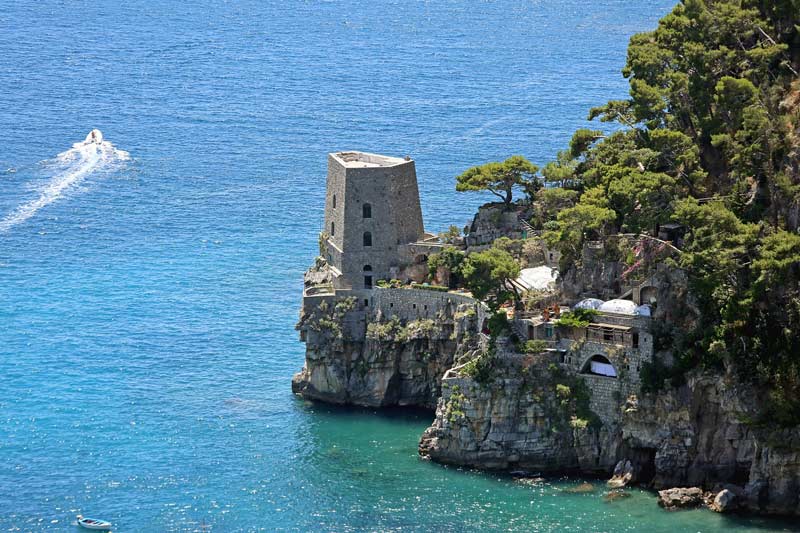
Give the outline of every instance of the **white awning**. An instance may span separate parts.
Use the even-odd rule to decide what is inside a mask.
[[[538,266],[538,267],[522,269],[519,276],[515,281],[526,290],[535,290],[550,291],[554,290],[556,280],[558,275],[558,271],[547,266]]]
[[[595,361],[591,361],[590,369],[592,373],[612,377],[617,377],[616,371],[612,365]]]

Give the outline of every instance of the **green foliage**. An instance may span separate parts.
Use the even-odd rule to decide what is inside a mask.
[[[459,392],[455,385],[445,407],[444,416],[452,425],[466,417],[464,410],[463,410],[466,397],[463,393]]]
[[[574,404],[575,414],[578,420],[585,421],[584,429],[587,425],[591,428],[596,429],[600,427],[602,423],[598,416],[591,410],[590,405],[591,393],[584,380],[580,378],[576,378],[572,386],[572,396],[574,400]]]
[[[461,370],[461,374],[471,377],[477,383],[482,386],[488,385],[494,379],[494,352],[491,348],[489,351],[481,354],[464,365]]]
[[[570,398],[572,394],[571,388],[568,386],[560,383],[556,385],[555,390],[557,398],[561,399],[562,403],[566,402]]]
[[[604,133],[598,130],[580,129],[574,133],[569,145],[569,154],[574,160],[584,155],[592,144],[604,137]]]
[[[456,178],[457,182],[456,190],[460,192],[467,191],[488,191],[502,199],[507,207],[512,201],[514,188],[521,187],[530,195],[534,194],[542,184],[535,175],[539,168],[521,156],[515,155],[502,162],[492,162],[470,168]]]
[[[556,161],[548,162],[542,170],[542,176],[547,183],[554,185],[559,188],[574,186],[577,163],[574,156],[567,151],[560,151],[557,155]]]
[[[325,301],[321,302],[312,313],[311,322],[312,328],[321,332],[325,332],[334,338],[341,339],[343,338],[342,322],[346,314],[354,309],[357,301],[355,297],[344,297],[336,300],[332,307]]]
[[[400,279],[383,280],[381,279],[376,282],[377,287],[382,288],[401,288],[405,285]]]
[[[769,399],[763,412],[776,424],[800,424],[800,244],[795,211],[800,199],[800,82],[796,81],[800,62],[800,7],[796,1],[761,2],[754,0],[684,0],[659,22],[657,30],[632,36],[623,75],[630,80],[629,99],[612,101],[591,110],[588,118],[621,124],[621,128],[605,136],[600,131],[578,130],[566,150],[542,172],[547,180],[567,184],[580,193],[575,205],[561,209],[553,223],[551,215],[535,219],[543,226],[548,245],[562,251],[562,273],[580,259],[585,241],[602,239],[608,232],[652,232],[656,225],[672,220],[688,227],[683,253],[675,260],[689,275],[691,292],[701,312],[693,330],[658,341],[673,348],[678,363],[670,370],[656,362],[643,368],[643,391],[655,391],[665,383],[678,384],[688,368],[698,365],[711,370],[728,364],[739,370],[742,379],[755,381],[767,390]]]
[[[327,242],[330,236],[327,232],[324,231],[319,234],[318,238],[319,254],[323,258],[327,259],[328,253],[329,252]]]
[[[397,317],[393,317],[385,322],[371,322],[367,324],[366,338],[370,340],[385,342],[402,344],[413,340],[430,338],[438,333],[439,327],[435,321],[431,319],[421,319],[409,321],[404,325]]]
[[[544,226],[547,222],[555,220],[560,211],[573,207],[576,203],[579,195],[579,191],[558,187],[544,188],[538,191],[535,198],[535,214],[531,224],[535,227],[540,228]]]
[[[561,313],[560,317],[556,322],[557,327],[583,328],[587,327],[598,314],[598,311],[594,309],[585,309],[577,308],[573,310]]]
[[[670,368],[664,365],[660,359],[656,358],[652,361],[645,361],[642,365],[640,372],[641,386],[641,391],[643,394],[650,393],[656,393],[664,388],[664,382],[672,377],[672,372]]]
[[[508,281],[518,278],[520,270],[519,265],[512,255],[506,251],[493,247],[481,252],[473,253],[466,257],[460,267],[460,272],[463,277],[465,286],[470,290],[475,298],[486,301],[490,308],[496,309],[504,302],[515,295],[508,287]]]
[[[451,225],[446,232],[439,233],[439,239],[443,242],[447,244],[456,244],[460,240],[461,236],[461,229],[457,226]]]
[[[450,273],[450,287],[454,288],[459,286],[463,279],[461,271],[461,266],[465,258],[465,253],[452,246],[446,246],[438,253],[430,255],[427,262],[430,277],[434,277],[440,267],[446,268]]]
[[[385,322],[371,322],[367,325],[366,338],[370,340],[383,341],[391,341],[395,339],[402,328],[400,321],[397,317],[392,317],[391,319]]]
[[[569,265],[581,256],[581,251],[586,240],[595,240],[602,237],[611,223],[617,218],[613,210],[585,203],[580,203],[574,207],[560,211],[557,217],[558,229],[545,232],[544,236],[548,246],[559,249],[561,253],[562,271],[567,271],[563,267]]]
[[[534,354],[538,354],[544,352],[548,347],[548,342],[541,340],[528,340],[523,343],[519,343],[516,347],[517,351],[521,353]]]
[[[512,239],[503,235],[492,242],[492,247],[507,252],[516,259],[521,255],[523,246],[525,241],[521,239]]]
[[[589,426],[589,421],[585,419],[579,418],[573,415],[570,420],[570,426],[574,429],[579,429],[584,430]]]
[[[489,317],[487,325],[490,332],[491,337],[494,338],[507,332],[510,330],[510,325],[505,311],[499,310],[494,313]]]

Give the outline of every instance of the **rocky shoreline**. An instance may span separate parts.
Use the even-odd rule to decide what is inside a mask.
[[[305,398],[337,404],[373,407],[410,406],[436,410],[434,421],[420,438],[419,455],[440,463],[490,470],[538,472],[542,475],[577,474],[610,480],[609,489],[634,485],[660,491],[662,504],[668,510],[703,504],[718,512],[800,516],[800,429],[772,430],[754,423],[760,400],[760,392],[739,382],[734,374],[697,370],[687,373],[681,385],[612,396],[602,416],[597,416],[597,402],[584,377],[564,363],[564,352],[520,353],[513,331],[490,338],[484,332],[487,310],[472,298],[445,292],[404,288],[377,288],[367,292],[352,291],[306,297],[298,326],[306,346],[306,363],[292,381],[292,390]],[[685,326],[696,315],[681,271],[662,271],[657,320]],[[574,294],[609,286],[620,266],[585,256],[581,269],[568,272],[559,290]],[[476,372],[474,363],[484,357],[492,359],[485,372]],[[319,264],[310,274],[318,282]],[[668,359],[668,349],[658,356]]]

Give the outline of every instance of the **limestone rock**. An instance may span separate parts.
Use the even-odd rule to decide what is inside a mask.
[[[635,480],[634,478],[635,474],[633,464],[628,460],[620,460],[614,468],[613,477],[606,484],[611,488],[621,488],[626,486]]]
[[[479,315],[470,299],[431,291],[404,289],[381,289],[366,306],[362,299],[323,295],[316,300],[306,299],[297,328],[306,344],[305,366],[292,380],[292,392],[308,399],[332,403],[374,407],[393,406],[413,406],[434,408],[440,395],[440,385],[445,372],[455,365],[457,359],[475,348],[478,338]]]
[[[730,512],[737,508],[737,498],[734,492],[728,489],[724,489],[717,493],[709,507],[714,511],[722,513]]]
[[[697,487],[690,487],[688,488],[674,488],[659,491],[658,501],[659,505],[669,510],[697,507],[703,503],[704,494],[702,489]]]

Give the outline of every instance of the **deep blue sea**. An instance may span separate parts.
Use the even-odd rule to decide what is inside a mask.
[[[197,1],[0,1],[0,531],[75,531],[75,513],[108,519],[122,532],[205,531],[729,531],[789,527],[775,521],[734,519],[703,511],[662,513],[651,493],[633,490],[631,498],[606,504],[602,491],[573,495],[563,490],[580,480],[556,480],[532,487],[501,476],[448,468],[419,460],[415,447],[432,413],[335,409],[298,400],[290,393],[290,378],[303,364],[303,349],[294,330],[300,302],[302,273],[315,256],[322,214],[327,152],[354,148],[416,159],[426,225],[432,231],[466,223],[485,196],[455,193],[453,176],[471,165],[520,153],[541,164],[556,156],[593,106],[628,94],[620,71],[630,35],[655,26],[673,0],[431,1]],[[107,143],[77,147],[92,128],[101,129]]]

